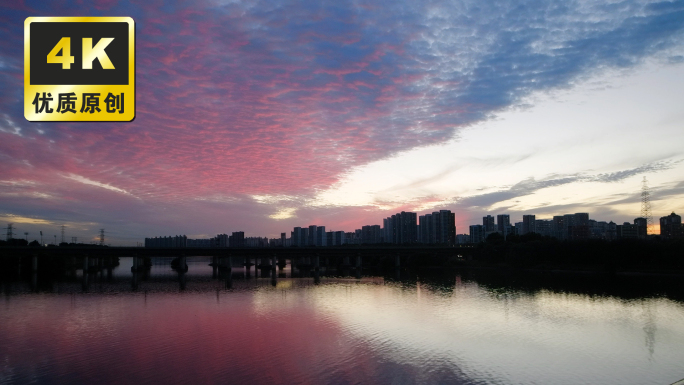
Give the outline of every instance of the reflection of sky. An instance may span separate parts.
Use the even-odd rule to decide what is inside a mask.
[[[68,225],[67,235],[89,243],[103,226],[113,244],[140,242],[144,236],[184,234],[194,237],[243,230],[249,235],[275,236],[296,226],[323,223],[328,229],[349,231],[402,210],[429,211],[446,207],[456,212],[459,233],[486,213],[509,213],[516,222],[524,212],[545,216],[583,211],[598,219],[631,220],[639,213],[639,180],[645,174],[652,180],[655,217],[684,209],[682,197],[682,138],[681,90],[684,77],[684,9],[681,1],[563,2],[544,0],[531,2],[397,2],[377,4],[341,1],[270,2],[214,1],[147,3],[139,5],[109,0],[88,3],[27,1],[0,5],[0,124],[0,222],[15,222],[19,233],[45,231],[46,240],[59,233],[59,224]],[[27,15],[128,15],[136,19],[137,118],[128,124],[28,123],[23,117],[23,22]]]
[[[400,284],[369,277],[362,280],[329,278],[314,286],[308,279],[280,279],[276,288],[267,283],[225,290],[214,280],[214,289],[205,286],[203,290],[122,292],[6,295],[0,317],[0,381],[23,383],[29,380],[80,383],[162,382],[357,383],[375,379],[380,383],[547,384],[603,383],[608,384],[664,384],[678,380],[684,367],[679,354],[684,343],[684,309],[681,303],[666,299],[622,300],[618,298],[540,291],[535,294],[486,289],[473,282],[457,282],[456,287]]]

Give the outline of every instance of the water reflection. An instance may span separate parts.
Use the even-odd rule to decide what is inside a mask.
[[[172,265],[172,258],[137,259],[123,257],[117,266],[91,258],[69,263],[60,275],[33,268],[30,262],[1,276],[5,300],[0,320],[0,383],[53,382],[87,383],[158,382],[363,383],[546,384],[600,383],[605,384],[669,384],[683,377],[684,309],[678,281],[611,278],[599,276],[556,276],[485,272],[412,272],[395,267],[381,275],[368,275],[354,254],[334,267],[318,256],[304,258],[297,264],[275,258],[249,261],[237,256],[219,259],[188,257]]]

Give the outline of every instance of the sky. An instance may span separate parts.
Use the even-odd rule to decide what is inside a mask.
[[[423,214],[446,208],[456,213],[457,234],[468,233],[468,225],[481,224],[483,215],[511,214],[511,222],[521,221],[524,213],[542,218],[587,211],[592,219],[622,223],[640,216],[642,178],[648,177],[654,222],[671,212],[684,213],[684,0],[675,1],[301,1],[98,1],[11,1],[0,4],[0,223],[14,223],[16,237],[59,236],[63,224],[67,240],[95,241],[102,227],[110,245],[135,245],[146,237],[183,234],[195,239],[244,230],[247,236],[277,237],[295,226],[324,225],[327,230],[352,231],[404,210]],[[23,22],[29,16],[131,16],[136,24],[136,117],[133,122],[97,123],[28,122],[23,115]]]

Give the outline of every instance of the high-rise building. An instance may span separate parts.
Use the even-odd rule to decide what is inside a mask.
[[[553,232],[552,230],[553,226],[553,222],[554,221],[550,220],[538,219],[540,220],[535,220],[535,232],[543,236],[553,236]]]
[[[315,242],[315,246],[324,247],[322,246],[327,246],[327,239],[326,235],[325,226],[317,226],[316,229]]]
[[[638,217],[640,218],[634,218],[634,223],[637,227],[637,235],[639,239],[646,239],[647,237],[647,232],[648,228],[647,223],[647,218]]]
[[[512,229],[512,234],[517,235],[522,235],[523,227],[523,222],[516,222]]]
[[[228,241],[229,247],[245,247],[245,239],[243,230],[238,232],[232,232],[232,233],[231,237],[230,235]]]
[[[390,243],[399,244],[411,244],[417,242],[418,238],[417,229],[418,229],[417,220],[417,214],[410,212],[401,212],[387,218],[383,221],[385,237],[390,238]]]
[[[522,229],[521,234],[522,235],[529,233],[536,233],[536,222],[535,215],[523,215]]]
[[[476,244],[484,241],[485,239],[485,226],[483,225],[472,225],[468,228],[470,229],[470,243]]]
[[[466,234],[457,234],[456,237],[456,244],[461,245],[470,243],[470,235]]]
[[[230,246],[229,245],[229,236],[226,234],[218,234],[216,237],[212,238],[213,243],[212,247],[221,247],[221,248]]]
[[[552,232],[552,236],[559,239],[567,239],[567,234],[565,224],[566,220],[565,216],[554,216],[552,220],[552,226],[551,230]]]
[[[306,242],[306,246],[312,246],[316,245],[317,227],[319,226],[314,225],[310,225],[308,228],[308,237]]]
[[[605,238],[612,241],[613,240],[617,239],[617,225],[612,221],[611,221],[607,224],[606,231],[605,235],[606,234]]]
[[[309,228],[294,227],[291,237],[291,242],[292,246],[304,247],[309,245]]]
[[[455,243],[456,230],[455,225],[455,214],[448,210],[440,210],[439,212],[435,212],[419,217],[419,228],[418,241],[427,244],[443,244],[454,245]]]
[[[673,212],[670,215],[660,218],[660,233],[663,238],[670,239],[676,239],[684,237],[682,227],[681,216],[677,215]]]
[[[483,217],[483,225],[485,233],[489,233],[492,232],[497,231],[497,227],[495,223],[495,218],[490,215],[486,215],[488,216]]]
[[[382,228],[378,225],[368,225],[366,226],[362,226],[361,233],[361,243],[366,244],[373,244],[380,243],[382,238]]]
[[[499,214],[501,215],[497,215],[497,231],[503,235],[505,236],[508,235],[510,227],[510,216],[506,214]]]
[[[638,239],[638,226],[634,224],[630,224],[629,222],[624,222],[623,225],[616,225],[616,234],[618,239]]]

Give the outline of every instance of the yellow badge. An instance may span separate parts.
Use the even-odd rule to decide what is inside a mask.
[[[24,22],[24,115],[28,121],[132,121],[135,117],[135,24],[131,17],[29,17]]]

